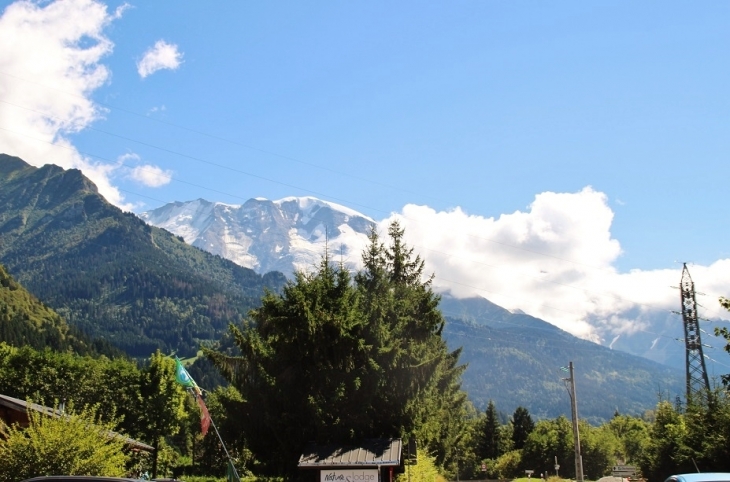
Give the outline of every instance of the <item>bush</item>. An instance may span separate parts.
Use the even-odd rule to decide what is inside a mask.
[[[0,440],[0,482],[12,482],[38,476],[57,475],[113,476],[120,477],[125,475],[126,456],[123,451],[125,447],[124,438],[111,432],[115,422],[102,423],[95,406],[84,410],[77,414],[70,408],[68,413],[62,416],[49,416],[33,410],[29,410],[29,427],[24,429],[15,424],[10,427],[3,425]]]

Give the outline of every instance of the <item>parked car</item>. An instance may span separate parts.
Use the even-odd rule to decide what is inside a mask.
[[[730,482],[730,473],[689,473],[687,474],[683,474],[673,475],[667,478],[665,482]]]

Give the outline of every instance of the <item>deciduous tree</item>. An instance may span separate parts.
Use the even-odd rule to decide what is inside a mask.
[[[161,354],[159,350],[151,356],[149,366],[142,372],[141,391],[141,410],[139,414],[139,430],[155,449],[152,464],[152,477],[157,478],[158,451],[162,437],[176,434],[180,429],[185,418],[185,390],[175,381],[175,363],[172,359]]]
[[[119,477],[124,475],[126,457],[124,453],[125,439],[120,435],[112,433],[115,423],[102,421],[95,407],[87,408],[75,414],[72,407],[67,407],[65,415],[51,416],[32,410],[28,412],[30,424],[27,428],[22,428],[17,425],[1,427],[3,432],[0,436],[0,482],[12,482],[38,476],[57,475],[114,476]]]

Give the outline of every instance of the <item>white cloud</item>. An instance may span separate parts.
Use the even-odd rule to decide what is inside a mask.
[[[172,172],[168,170],[164,170],[156,166],[150,165],[142,165],[132,168],[130,177],[134,180],[148,187],[159,187],[168,184],[171,180]]]
[[[527,210],[501,215],[498,219],[469,215],[460,209],[438,212],[426,206],[406,205],[401,212],[381,222],[381,232],[393,218],[399,218],[406,229],[407,242],[426,260],[426,271],[435,273],[434,288],[438,291],[447,291],[458,297],[482,296],[508,309],[523,311],[548,321],[573,334],[596,341],[608,341],[621,334],[628,335],[648,327],[642,319],[645,314],[678,309],[679,297],[676,288],[681,278],[681,266],[672,269],[619,273],[613,265],[622,252],[619,242],[611,237],[610,230],[614,215],[604,194],[588,187],[576,193],[539,193]],[[730,259],[718,261],[709,267],[695,266],[690,268],[694,280],[710,298],[709,306],[730,287]],[[707,315],[728,317],[718,309]]]
[[[165,112],[166,110],[166,106],[164,105],[160,105],[162,106],[156,106],[152,108],[147,111],[147,115],[149,116],[156,113],[161,112]]]
[[[110,80],[110,72],[100,61],[112,52],[113,44],[102,32],[112,21],[120,17],[126,5],[109,14],[105,5],[93,0],[60,0],[43,5],[28,1],[19,1],[7,6],[0,18],[0,100],[3,104],[0,114],[0,142],[5,153],[18,156],[34,166],[53,163],[65,168],[79,168],[96,184],[101,194],[111,202],[123,208],[127,207],[118,189],[113,186],[109,178],[116,168],[114,164],[99,163],[80,154],[66,137],[70,133],[78,132],[102,117],[104,112],[90,98],[90,94]]]
[[[123,167],[127,172],[127,178],[131,179],[147,187],[159,187],[168,184],[172,179],[172,171],[162,169],[156,166],[148,164],[140,164],[141,160],[140,156],[135,153],[127,153],[118,157],[118,166]]]
[[[149,48],[144,54],[142,59],[137,64],[137,69],[140,76],[145,78],[155,72],[164,69],[176,70],[180,65],[182,61],[182,54],[178,50],[178,46],[174,44],[169,44],[162,40],[158,40],[153,47]]]

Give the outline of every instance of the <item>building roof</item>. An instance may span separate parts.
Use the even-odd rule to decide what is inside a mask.
[[[298,468],[347,467],[380,466],[399,466],[401,462],[402,440],[397,438],[395,439],[369,439],[357,446],[349,446],[329,445],[321,446],[312,442],[305,447],[298,463]]]
[[[49,416],[59,417],[63,415],[61,411],[52,408],[37,404],[0,394],[0,418],[2,418],[3,412],[12,411],[18,413],[27,414],[28,410],[33,410]],[[149,452],[155,451],[153,447],[115,432],[110,431],[109,434],[112,437],[122,437],[128,447]],[[27,419],[24,424],[20,424],[23,426],[27,425]],[[11,421],[18,421],[16,417]]]
[[[60,411],[34,403],[29,403],[25,401],[4,395],[0,394],[0,405],[17,411],[27,412],[28,408],[29,408],[47,415],[60,415]]]

